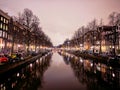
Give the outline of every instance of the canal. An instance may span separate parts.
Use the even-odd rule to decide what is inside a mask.
[[[114,90],[112,89],[119,90],[120,88],[120,72],[119,68],[114,68],[108,65],[97,62],[97,63],[91,60],[80,58],[82,57],[77,57],[68,53],[64,52],[54,52],[45,55],[38,59],[36,61],[25,66],[11,74],[10,75],[9,77],[4,77],[2,78],[4,79],[0,80],[0,90]]]

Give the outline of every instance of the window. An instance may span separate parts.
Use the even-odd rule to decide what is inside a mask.
[[[8,24],[8,20],[6,20],[6,24]]]
[[[2,23],[0,23],[0,29],[2,29]]]
[[[8,35],[8,40],[10,40],[10,35]]]
[[[5,39],[5,32],[3,32],[3,36]]]
[[[3,30],[5,30],[5,25],[3,25]]]
[[[3,17],[1,15],[1,21],[3,21]]]
[[[12,40],[12,36],[10,35],[8,35],[8,39],[11,40]]]
[[[16,27],[14,25],[14,30],[16,30]]]
[[[2,37],[2,31],[0,29],[0,37]]]
[[[4,17],[4,22],[5,24],[6,20]]]
[[[6,32],[5,38],[7,38],[8,34]]]
[[[6,24],[6,30],[8,30],[8,26]]]

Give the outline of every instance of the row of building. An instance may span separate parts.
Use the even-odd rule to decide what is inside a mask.
[[[20,50],[27,50],[28,48],[28,44],[30,44],[29,46],[29,50],[36,50],[36,48],[40,48],[41,42],[41,40],[44,40],[42,39],[40,39],[40,32],[37,32],[37,34],[30,31],[28,27],[19,23],[19,22],[13,20],[13,18],[6,13],[4,11],[0,10],[0,54],[1,52],[4,53],[8,53]]]
[[[101,27],[97,27],[97,30],[87,31],[89,32],[85,33],[84,38],[84,42],[83,44],[85,49],[88,50],[93,50],[94,52],[101,53],[103,52],[113,54],[117,54],[120,49],[120,27],[116,26],[99,26]]]
[[[116,54],[120,54],[120,27],[119,25],[115,26],[103,25],[105,26],[99,26],[95,29],[97,30],[90,30],[86,32],[85,33],[81,31],[81,35],[79,36],[80,37],[75,39],[69,40],[65,43],[64,42],[63,47],[68,47],[68,46],[72,48],[72,47],[76,47],[78,49],[82,50],[86,50],[93,51],[95,53],[109,53],[114,55]]]

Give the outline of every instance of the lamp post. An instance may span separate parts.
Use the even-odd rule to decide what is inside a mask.
[[[82,52],[83,48],[83,44],[80,44],[80,49]]]
[[[67,44],[67,48],[69,51],[69,46],[70,42],[68,40]]]
[[[100,47],[101,49],[100,45],[100,41],[98,41],[96,42],[97,46],[97,51],[99,52],[96,52],[100,54],[101,52]]]

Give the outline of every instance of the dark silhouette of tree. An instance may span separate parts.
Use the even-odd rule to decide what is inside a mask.
[[[25,37],[25,43],[26,43],[28,48],[27,49],[28,54],[29,52],[29,48],[31,43],[35,45],[35,49],[36,51],[36,47],[40,45],[41,44],[42,45],[51,46],[52,44],[48,36],[42,31],[41,27],[39,27],[40,23],[40,22],[39,18],[35,15],[33,13],[31,10],[26,8],[23,12],[18,14],[18,17],[15,17],[15,21],[16,20],[23,25],[25,25],[27,28],[26,32],[27,30]]]
[[[116,12],[113,12],[108,16],[109,20],[109,25],[110,25],[114,26],[115,24],[116,13],[117,14]]]

